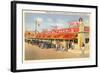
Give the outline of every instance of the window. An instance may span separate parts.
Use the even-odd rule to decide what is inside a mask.
[[[74,43],[78,43],[78,39],[74,39]]]
[[[85,38],[85,43],[89,43],[89,38]]]

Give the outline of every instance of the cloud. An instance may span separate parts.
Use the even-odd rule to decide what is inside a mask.
[[[64,28],[65,26],[65,24],[57,23],[53,26],[57,26],[57,28]]]
[[[50,18],[47,18],[48,23],[49,22],[53,22],[54,21]]]
[[[64,23],[65,21],[61,19],[59,19],[58,18],[57,23]]]
[[[25,31],[31,31],[35,29],[29,25],[25,25]]]

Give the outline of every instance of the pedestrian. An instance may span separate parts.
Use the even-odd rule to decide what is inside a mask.
[[[69,43],[69,49],[71,49],[72,48],[71,41]]]
[[[57,52],[58,49],[58,44],[56,42],[55,46]]]
[[[69,47],[69,45],[68,41],[66,41],[65,50],[66,51],[68,51]]]
[[[58,40],[56,43],[56,51],[58,51],[60,47],[60,42]]]
[[[71,48],[73,51],[74,47],[74,42],[71,42]]]
[[[83,41],[81,46],[82,54],[83,56],[85,53],[85,43]]]
[[[64,51],[65,49],[63,45],[61,48],[61,51]]]

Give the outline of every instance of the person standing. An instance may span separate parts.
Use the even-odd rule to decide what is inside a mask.
[[[71,42],[71,48],[73,51],[74,47],[74,42]]]
[[[66,42],[66,46],[65,51],[68,51],[69,47],[69,44],[67,40]]]
[[[71,40],[69,43],[69,50],[71,47]]]
[[[58,41],[56,41],[56,51],[58,51],[60,47],[60,42]]]
[[[85,53],[85,43],[83,41],[81,46],[82,54],[83,56]]]

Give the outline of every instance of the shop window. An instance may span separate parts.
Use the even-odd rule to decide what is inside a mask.
[[[85,43],[89,43],[89,38],[86,38],[85,41]]]
[[[78,39],[74,39],[74,43],[78,43]]]

